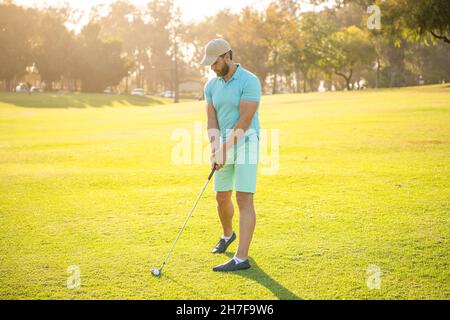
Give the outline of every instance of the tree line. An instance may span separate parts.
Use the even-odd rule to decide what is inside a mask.
[[[246,7],[237,13],[224,9],[201,21],[186,23],[181,20],[181,13],[171,0],[152,0],[143,8],[124,0],[120,0],[107,6],[96,6],[91,11],[89,21],[79,32],[69,30],[66,25],[79,23],[80,15],[69,7],[29,8],[16,5],[11,1],[0,3],[0,78],[4,90],[11,91],[24,74],[32,72],[38,73],[47,90],[52,90],[54,85],[68,90],[99,93],[109,86],[119,86],[128,93],[133,85],[151,92],[171,89],[178,93],[178,84],[188,80],[204,82],[208,71],[198,65],[206,43],[216,37],[225,37],[233,47],[233,59],[260,77],[265,93],[316,91],[321,82],[328,89],[353,89],[363,87],[391,87],[450,81],[450,1],[443,0],[339,0],[331,7],[323,6],[321,10],[304,12],[300,0],[275,0],[262,10]],[[327,1],[310,0],[319,6]]]

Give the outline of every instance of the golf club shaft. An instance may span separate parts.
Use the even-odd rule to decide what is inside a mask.
[[[197,204],[208,184],[216,169],[216,167],[214,166],[205,183],[201,191],[196,200],[194,205],[186,219],[175,240],[172,245],[172,246],[167,255],[160,269],[161,271],[162,269],[166,263],[176,243],[184,229],[188,221],[197,205]]]

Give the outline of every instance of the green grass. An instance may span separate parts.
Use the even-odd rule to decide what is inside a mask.
[[[256,197],[257,225],[251,250],[252,269],[232,274],[213,274],[211,267],[229,258],[209,253],[221,233],[212,186],[208,187],[161,277],[153,278],[148,269],[159,266],[198,194],[208,173],[208,165],[175,165],[170,158],[175,143],[170,136],[177,127],[193,131],[193,121],[205,121],[204,101],[171,105],[162,100],[98,95],[37,95],[0,94],[0,298],[7,299],[365,299],[449,299],[450,202],[450,88],[444,85],[412,88],[267,96],[262,99],[260,117],[262,128],[280,129],[279,170],[275,175],[259,175]],[[374,263],[382,271],[381,290],[368,290],[366,269]],[[81,271],[81,289],[69,290],[66,286],[69,265],[78,265]],[[237,249],[233,243],[229,256]]]
[[[170,99],[158,97],[145,97],[126,95],[91,94],[69,93],[33,93],[29,95],[25,93],[0,93],[1,98],[0,102],[20,107],[31,108],[78,108],[103,107],[137,106],[145,106],[158,105],[170,103]]]

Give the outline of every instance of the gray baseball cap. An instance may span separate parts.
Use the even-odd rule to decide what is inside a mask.
[[[231,47],[229,43],[225,40],[221,38],[217,38],[208,42],[205,48],[205,52],[202,61],[199,63],[204,66],[211,65],[216,61],[219,56],[231,50]]]

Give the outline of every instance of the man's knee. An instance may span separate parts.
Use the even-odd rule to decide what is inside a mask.
[[[218,192],[216,193],[216,197],[217,205],[219,206],[223,206],[228,205],[231,201],[231,197],[232,191],[226,191],[224,192]]]
[[[253,206],[253,193],[243,192],[236,192],[236,200],[239,207],[240,208],[247,208]]]

